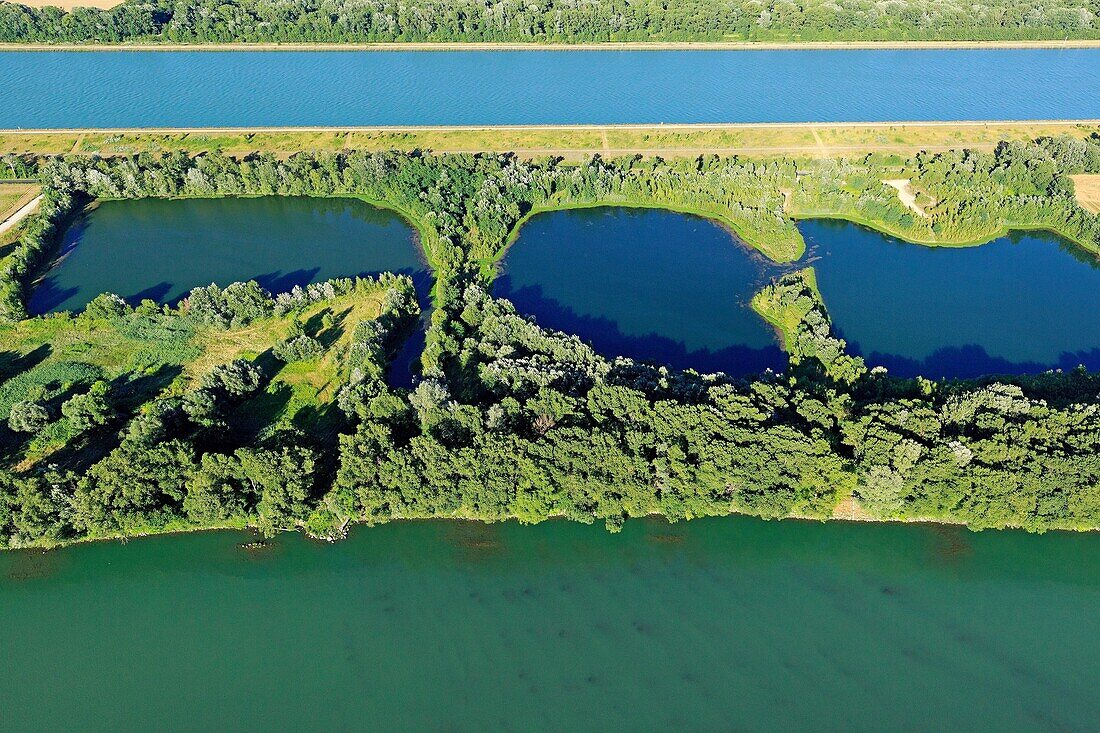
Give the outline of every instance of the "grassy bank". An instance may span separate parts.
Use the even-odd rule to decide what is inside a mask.
[[[735,154],[750,157],[785,155],[809,158],[849,157],[870,153],[900,156],[958,148],[989,149],[1004,140],[1029,140],[1045,136],[1069,135],[1084,138],[1100,132],[1100,121],[1058,121],[911,123],[669,125],[466,127],[204,129],[154,130],[0,130],[0,154],[53,155],[72,154],[119,156],[148,152],[186,151],[193,154],[217,150],[236,155],[260,151],[285,155],[304,150],[428,150],[436,152],[509,152],[525,157],[558,156],[577,161],[596,154],[614,157],[624,155],[658,155],[669,158],[692,157],[708,154]]]

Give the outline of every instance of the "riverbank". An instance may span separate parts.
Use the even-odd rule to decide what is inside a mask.
[[[217,150],[230,154],[269,152],[285,155],[304,150],[424,150],[440,153],[507,152],[526,158],[556,155],[573,161],[599,154],[605,157],[641,155],[683,158],[709,154],[766,157],[785,155],[809,158],[845,157],[873,153],[904,155],[964,148],[992,150],[999,142],[1063,135],[1085,138],[1100,133],[1100,119],[1078,120],[864,122],[838,123],[782,123],[459,126],[294,127],[235,127],[16,129],[0,130],[0,152],[33,155],[77,154],[115,156],[183,150],[193,154]]]
[[[86,44],[64,43],[0,43],[0,51],[343,51],[612,51],[770,51],[793,50],[870,50],[1033,49],[1100,48],[1100,39],[1076,39],[1078,40],[930,41],[716,41],[703,42],[681,41],[584,42],[576,43],[524,42],[398,42],[348,43],[93,43]]]
[[[127,542],[132,540],[210,532],[246,531],[260,533],[261,527],[242,516],[214,523],[190,525],[179,521],[162,528],[147,527],[131,532],[75,538],[56,542],[24,545],[0,548],[0,552],[14,552],[53,551],[92,543]],[[903,518],[877,517],[869,514],[854,497],[847,497],[838,502],[831,515],[825,518],[793,514],[776,519],[785,522],[850,522],[866,524],[918,524],[949,527],[966,527],[966,522],[935,518]],[[530,524],[515,517],[492,517],[467,514],[453,514],[436,516],[412,516],[392,517],[386,523],[450,522],[489,525],[504,523]],[[739,517],[760,519],[757,515],[734,510],[726,514],[703,516],[696,519],[709,519]],[[346,532],[356,528],[378,526],[375,522],[352,521],[343,528]],[[631,518],[636,521],[664,518],[659,512]],[[570,521],[561,514],[544,517],[543,522]],[[304,532],[312,540],[323,542],[339,541],[329,537],[315,537]],[[282,528],[279,533],[298,533],[302,528]],[[1062,530],[1076,532],[1095,532],[1097,528]],[[1007,526],[998,529],[1019,532],[1019,527]]]

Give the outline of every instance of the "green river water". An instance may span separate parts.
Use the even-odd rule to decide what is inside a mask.
[[[258,551],[239,547],[252,536],[228,531],[93,544],[47,553],[0,553],[0,730],[135,730],[846,730],[1086,731],[1100,721],[1096,663],[1100,656],[1100,535],[970,531],[934,525],[867,525],[726,518],[669,525],[659,521],[632,521],[616,536],[599,527],[556,522],[534,526],[425,522],[356,529],[347,541],[329,546],[286,534]]]

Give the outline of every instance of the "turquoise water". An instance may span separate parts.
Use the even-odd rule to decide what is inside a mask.
[[[351,52],[0,52],[0,128],[31,127],[265,126],[675,123],[1100,118],[1100,49],[981,50],[575,51]]]
[[[1054,236],[1040,233],[1015,234],[975,248],[934,248],[904,243],[850,223],[815,221],[799,224],[809,247],[809,260],[815,267],[822,296],[840,334],[872,364],[883,365],[898,376],[963,377],[986,374],[1039,372],[1054,367],[1069,369],[1081,364],[1100,370],[1100,260]]]
[[[161,303],[174,303],[196,286],[253,279],[272,292],[288,291],[295,286],[338,277],[397,271],[413,276],[422,292],[430,288],[430,274],[422,259],[413,229],[397,215],[353,199],[264,197],[172,200],[150,199],[102,202],[66,232],[62,245],[63,259],[34,290],[28,307],[33,314],[81,308],[101,292],[114,292],[135,303],[146,297]]]
[[[777,270],[715,223],[696,217],[659,210],[599,208],[542,213],[525,224],[503,260],[502,273],[493,284],[494,295],[510,299],[520,312],[534,316],[540,325],[578,335],[606,356],[622,355],[706,372],[723,371],[732,374],[753,374],[766,368],[783,369],[787,362],[770,327],[748,306],[753,293]]]
[[[634,520],[617,536],[598,527],[556,522],[535,526],[413,522],[355,530],[347,541],[330,546],[282,535],[267,550],[242,550],[247,535],[216,533],[88,545],[50,553],[0,553],[0,727],[10,730],[516,730],[842,730],[1089,731],[1100,717],[1096,610],[1100,605],[1100,534],[970,533],[957,527],[830,524],[727,518],[673,525]]]

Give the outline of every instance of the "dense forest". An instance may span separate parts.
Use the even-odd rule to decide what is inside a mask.
[[[805,0],[799,3],[752,0],[545,0],[538,2],[475,0],[220,0],[129,0],[110,10],[80,8],[67,12],[51,7],[40,9],[0,1],[0,41],[62,43],[172,42],[179,43],[466,41],[548,42],[649,41],[923,40],[1092,39],[1100,37],[1100,4],[1095,0],[1055,0],[1041,4],[1007,0],[960,1],[954,0]]]
[[[499,258],[524,217],[537,210],[595,203],[661,206],[718,217],[775,260],[794,261],[803,247],[789,209],[828,211],[890,230],[973,240],[995,235],[1006,226],[1040,226],[1062,231],[1095,252],[1100,244],[1100,218],[1076,207],[1068,174],[1100,171],[1100,139],[1060,138],[1000,146],[994,151],[922,155],[899,164],[929,202],[928,218],[915,217],[880,180],[899,163],[871,158],[849,161],[594,159],[580,166],[508,156],[340,152],[289,157],[164,154],[104,159],[74,156],[29,162],[44,183],[46,199],[0,262],[0,419],[0,545],[15,547],[192,528],[254,526],[266,532],[302,528],[317,537],[339,538],[349,524],[415,517],[600,521],[614,531],[629,517],[657,513],[671,520],[739,512],[758,516],[828,518],[848,498],[868,517],[943,519],[981,528],[1080,529],[1100,526],[1100,375],[1078,370],[1031,376],[943,382],[898,379],[845,353],[808,269],[790,272],[761,291],[752,305],[780,329],[792,361],[787,372],[746,379],[684,371],[598,353],[575,336],[546,330],[488,292]],[[54,256],[59,232],[90,199],[244,195],[354,195],[400,212],[416,225],[437,281],[419,376],[411,390],[387,382],[389,363],[418,321],[420,309],[409,278],[343,279],[272,295],[253,282],[196,288],[179,304],[134,303],[103,293],[82,312],[28,318],[24,305],[36,277]]]

